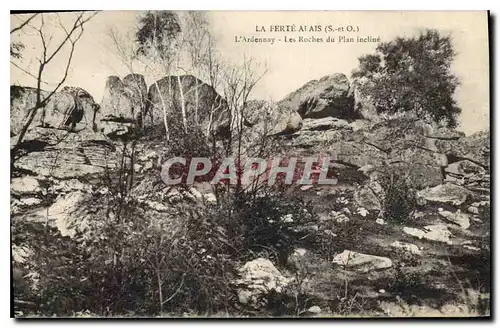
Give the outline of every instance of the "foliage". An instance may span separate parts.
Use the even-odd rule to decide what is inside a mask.
[[[402,223],[409,219],[416,209],[417,203],[416,191],[413,186],[408,177],[394,173],[388,173],[381,177],[381,185],[384,189],[383,212],[387,220],[396,223]]]
[[[25,48],[25,46],[23,43],[19,42],[12,42],[10,45],[10,56],[15,59],[21,59],[22,57],[22,52]]]
[[[459,83],[457,77],[451,73],[451,66],[455,53],[450,36],[442,36],[435,30],[428,30],[416,37],[408,38],[399,37],[392,41],[381,43],[377,46],[375,54],[365,55],[359,58],[359,68],[353,73],[354,83],[363,96],[369,97],[378,113],[394,114],[400,112],[410,112],[416,114],[420,118],[427,119],[453,127],[457,126],[457,117],[460,112],[453,95]]]
[[[139,47],[137,49],[137,55],[142,55],[147,57],[151,55],[159,57],[163,60],[167,60],[175,48],[175,38],[181,31],[178,15],[174,12],[168,11],[147,11],[139,20],[139,27],[136,33],[137,42],[139,43]]]

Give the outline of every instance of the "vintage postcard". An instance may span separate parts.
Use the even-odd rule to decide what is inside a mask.
[[[10,113],[12,317],[19,318],[241,318],[306,317],[313,318],[490,317],[491,267],[489,12],[478,11],[108,11],[11,13],[10,52],[11,68]]]

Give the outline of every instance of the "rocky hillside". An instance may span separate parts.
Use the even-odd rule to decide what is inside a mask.
[[[293,186],[277,198],[253,197],[242,209],[227,209],[217,190],[204,182],[180,188],[165,185],[160,178],[161,165],[177,151],[196,149],[195,157],[207,152],[211,143],[199,143],[211,119],[220,126],[226,124],[223,113],[214,118],[209,115],[214,106],[224,111],[227,103],[216,91],[193,76],[165,77],[147,88],[143,76],[109,77],[100,106],[83,88],[64,88],[43,110],[28,131],[13,164],[11,187],[12,259],[17,315],[92,315],[125,315],[129,313],[167,315],[227,314],[233,316],[263,315],[350,316],[466,316],[487,314],[489,304],[490,250],[490,131],[468,135],[409,117],[375,118],[365,99],[360,99],[345,75],[339,73],[309,82],[274,105],[260,100],[247,103],[246,115],[247,126],[243,140],[247,149],[264,137],[269,139],[271,154],[302,157],[323,155],[331,158],[337,185]],[[11,88],[11,142],[13,146],[33,101],[33,89]],[[169,143],[151,132],[154,127],[164,128],[164,112],[177,123],[183,106],[190,126],[201,126],[199,140],[195,131],[175,138]],[[160,291],[144,288],[158,284],[151,268],[160,268],[163,262],[149,255],[153,248],[160,259],[189,258],[177,271],[161,271]],[[224,220],[226,213],[242,213],[244,233]],[[124,286],[119,295],[112,294],[117,285]],[[189,288],[198,288],[196,297]],[[102,305],[90,302],[103,299]]]

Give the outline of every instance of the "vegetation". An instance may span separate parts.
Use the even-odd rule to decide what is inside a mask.
[[[399,37],[392,41],[380,43],[377,47],[375,54],[365,55],[359,58],[359,67],[352,75],[361,94],[370,99],[379,113],[386,113],[393,114],[399,112],[412,113],[418,117],[453,127],[457,126],[457,118],[460,111],[454,98],[455,91],[459,84],[457,78],[451,71],[451,66],[455,53],[450,36],[442,36],[435,30],[428,30],[415,37]]]

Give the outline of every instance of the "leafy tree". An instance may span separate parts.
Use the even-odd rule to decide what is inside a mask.
[[[409,112],[414,113],[417,117],[456,128],[457,122],[457,117],[461,110],[457,105],[453,95],[459,83],[457,77],[451,73],[450,68],[455,55],[450,36],[442,36],[435,30],[426,30],[417,37],[405,38],[399,37],[392,41],[379,43],[374,54],[365,55],[359,58],[359,68],[353,72],[354,83],[362,95],[369,98],[372,102],[378,113],[385,113]]]
[[[175,38],[181,31],[178,16],[175,12],[167,11],[149,11],[139,18],[139,27],[136,33],[137,42],[140,43],[136,54],[147,57],[153,55],[154,57],[158,57],[162,60],[168,60],[169,55],[170,56],[175,44]]]

